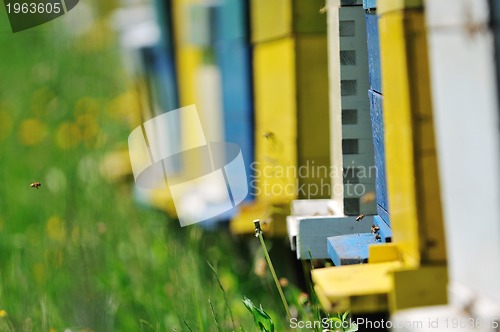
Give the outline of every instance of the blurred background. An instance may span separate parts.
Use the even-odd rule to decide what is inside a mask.
[[[218,281],[206,262],[214,266],[228,298],[237,326],[252,330],[253,318],[241,302],[245,294],[257,304],[263,303],[269,312],[284,315],[257,241],[241,241],[222,230],[205,231],[196,226],[181,229],[175,217],[158,208],[174,209],[163,197],[157,198],[157,208],[151,208],[150,199],[134,189],[127,144],[128,134],[145,120],[180,105],[175,77],[169,15],[170,1],[80,1],[74,9],[56,20],[15,34],[11,31],[4,6],[0,6],[0,323],[1,331],[154,331],[175,330],[216,331],[210,300],[222,328],[229,329],[231,322]],[[216,107],[220,100],[211,95],[221,93],[210,83],[218,74],[210,66],[206,68],[205,98]],[[199,51],[205,63],[214,63],[213,51]],[[220,139],[220,127],[207,133]],[[194,31],[191,36],[202,39],[203,31]],[[42,183],[39,189],[29,187],[35,180]]]

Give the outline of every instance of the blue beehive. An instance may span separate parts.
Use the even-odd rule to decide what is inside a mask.
[[[253,194],[250,184],[252,176],[250,166],[254,159],[253,136],[252,76],[251,71],[251,50],[247,25],[248,19],[245,9],[247,5],[246,0],[222,0],[216,8],[215,15],[215,52],[218,65],[221,73],[224,128],[225,140],[238,144],[241,148],[249,181],[249,187],[250,193],[246,200],[252,200]]]

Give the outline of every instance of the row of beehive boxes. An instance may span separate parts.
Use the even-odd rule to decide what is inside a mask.
[[[458,97],[448,86],[445,76],[465,72],[471,80],[478,71],[490,79],[495,66],[491,56],[482,61],[484,67],[469,66],[465,42],[469,38],[478,47],[477,52],[493,52],[493,42],[483,14],[488,6],[484,0],[477,7],[464,0],[457,7],[443,0],[430,6],[427,32],[421,1],[384,1],[385,10],[377,11],[375,1],[365,1],[365,11],[358,1],[299,1],[223,1],[215,5],[186,0],[173,0],[171,30],[166,32],[174,40],[170,58],[175,59],[176,75],[170,75],[171,83],[177,87],[180,105],[197,104],[210,140],[232,141],[240,145],[245,159],[251,189],[248,201],[232,219],[231,227],[234,232],[253,232],[252,219],[271,216],[276,221],[269,231],[279,233],[285,231],[282,223],[289,203],[296,198],[330,198],[307,212],[320,228],[304,226],[311,236],[301,238],[299,256],[308,252],[307,243],[315,243],[313,254],[328,257],[329,243],[326,238],[340,233],[367,233],[371,236],[364,244],[366,258],[390,263],[354,272],[353,276],[368,275],[371,270],[381,278],[379,286],[354,279],[343,295],[351,290],[359,296],[360,284],[366,284],[369,310],[384,308],[388,304],[379,298],[391,293],[394,309],[443,300],[443,268],[446,259],[441,202],[442,196],[446,214],[460,221],[460,228],[447,227],[449,257],[455,257],[454,269],[464,272],[468,263],[459,264],[457,257],[469,251],[456,249],[465,241],[462,230],[474,216],[473,211],[498,212],[498,188],[488,184],[489,209],[483,207],[471,197],[472,206],[464,213],[457,213],[464,204],[457,196],[450,174],[467,174],[471,180],[479,176],[470,172],[477,160],[473,152],[487,151],[487,165],[493,180],[497,179],[498,153],[494,141],[497,137],[489,126],[496,121],[492,113],[479,119],[478,125],[473,127],[474,117],[464,126],[464,120],[447,113],[452,109],[464,109],[472,99],[464,97],[474,92],[488,111],[496,107],[495,83],[483,83],[484,90],[473,86]],[[425,284],[434,279],[435,297],[416,299],[416,293],[430,291],[417,282],[413,287],[414,294],[409,294],[387,277],[387,270],[399,269],[399,261],[413,268],[432,263],[438,266],[438,272],[419,268],[416,273],[394,273],[395,279],[403,286],[420,278]],[[439,188],[441,180],[438,176],[426,37],[430,39],[432,79],[439,141],[442,175],[446,173],[443,192]],[[474,128],[474,135],[482,135],[489,144],[462,147],[453,128]],[[381,227],[381,243],[392,239],[394,243],[371,255],[368,246],[373,240],[370,228],[372,222]],[[349,269],[316,271],[319,290],[326,285]],[[496,228],[483,217],[478,239],[491,237],[487,230]],[[192,140],[189,122],[181,123],[182,140]],[[358,224],[343,215],[374,214]],[[289,231],[293,234],[307,219],[289,224]],[[446,60],[449,53],[460,55],[457,66]],[[460,151],[471,153],[457,168]],[[334,303],[337,295],[327,291],[326,302]],[[318,215],[328,215],[333,225],[324,222]],[[376,200],[362,198],[368,193],[376,193]],[[465,276],[457,278],[471,284],[475,279]],[[478,179],[467,183],[472,186],[485,182]],[[476,68],[470,72],[453,68]],[[373,165],[376,170],[376,177],[369,170]],[[448,12],[442,20],[440,12]],[[487,279],[484,287],[492,287]]]
[[[323,1],[264,1],[226,0],[215,4],[185,0],[175,0],[170,9],[171,22],[163,22],[165,39],[171,43],[169,58],[175,63],[176,73],[167,78],[178,90],[178,105],[196,104],[208,141],[221,140],[237,143],[240,147],[245,161],[250,192],[247,200],[231,223],[232,231],[239,233],[252,231],[250,220],[256,216],[275,219],[269,232],[284,233],[284,212],[293,199],[333,198],[335,202],[333,212],[340,215],[375,214],[377,209],[374,201],[360,199],[364,194],[376,192],[368,87],[365,18],[359,2],[349,1],[357,7],[343,9],[340,31],[327,33],[327,16]],[[180,142],[193,140],[192,123],[180,119]],[[340,55],[333,60],[328,54],[328,38],[337,38]],[[157,191],[150,200],[163,203],[169,191]],[[159,6],[164,13],[166,8]]]

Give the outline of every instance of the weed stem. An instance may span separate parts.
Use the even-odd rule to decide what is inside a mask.
[[[280,284],[274,268],[262,235],[262,231],[260,227],[260,219],[254,220],[255,228],[255,233],[256,237],[258,237],[264,253],[267,263],[269,267],[276,286],[280,295],[281,299],[287,315],[288,319],[291,319],[291,316],[288,304],[285,297],[284,293]]]

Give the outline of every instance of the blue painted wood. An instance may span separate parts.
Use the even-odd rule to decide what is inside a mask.
[[[380,242],[384,243],[391,242],[392,242],[392,231],[389,225],[379,216],[374,216],[374,225],[380,227],[378,233],[381,237]]]
[[[368,60],[369,76],[370,89],[382,93],[381,79],[380,62],[379,34],[378,29],[378,17],[374,11],[365,14],[366,19],[367,39]]]
[[[377,204],[386,211],[389,211],[387,191],[386,178],[385,157],[384,128],[382,104],[383,96],[369,89],[370,109],[374,150],[374,157],[376,169],[376,192]]]
[[[243,108],[247,114],[251,109],[252,92],[251,71],[251,47],[245,40],[237,40],[236,41],[218,42],[215,47],[216,51],[217,62],[221,70],[222,78],[222,83],[224,111],[234,113],[240,114]]]
[[[363,8],[365,9],[369,9],[376,8],[376,0],[363,0]]]
[[[384,208],[377,204],[377,211],[378,215],[382,218],[387,225],[390,225],[390,216],[387,210],[384,209]]]
[[[247,175],[250,182],[252,175],[250,165],[254,160],[254,146],[253,142],[254,136],[252,91],[251,68],[251,49],[249,44],[244,40],[222,41],[217,42],[215,46],[217,62],[221,72],[223,112],[225,141],[236,143],[240,146],[246,167]],[[247,201],[252,199],[253,193],[250,186],[250,194],[247,198]]]
[[[169,53],[168,50],[160,45],[156,45],[151,47],[143,48],[140,51],[142,58],[145,75],[149,81],[149,85],[152,101],[153,102],[160,106],[162,111],[167,112],[178,108],[178,94],[176,76],[173,54]]]
[[[247,0],[221,0],[216,8],[215,14],[216,28],[215,39],[225,41],[229,40],[242,39],[248,37],[247,27],[248,23],[248,19]]]
[[[162,107],[163,111],[167,112],[179,108],[177,78],[175,63],[175,54],[172,30],[172,15],[171,0],[155,0],[154,4],[156,11],[161,33],[158,45],[147,48],[141,51],[142,55],[147,62],[145,68],[152,81],[154,91],[157,103]]]
[[[375,239],[375,235],[371,233],[359,233],[357,234],[345,235],[330,237],[327,238],[328,254],[336,266],[367,263],[368,261],[368,246],[371,244],[380,243]]]

